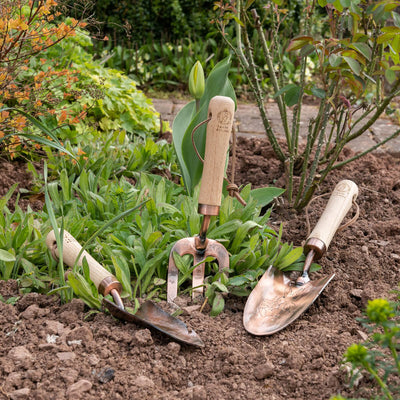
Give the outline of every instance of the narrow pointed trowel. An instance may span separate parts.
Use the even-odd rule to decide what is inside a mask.
[[[307,255],[302,274],[294,283],[282,272],[271,266],[267,270],[249,296],[244,309],[243,323],[246,330],[255,335],[269,335],[277,332],[284,328],[300,316],[315,300],[333,278],[335,274],[313,281],[309,279],[308,272],[312,262],[321,258],[326,251],[335,233],[358,194],[358,186],[350,180],[342,180],[336,186],[320,219],[308,238],[304,247],[304,251]]]
[[[120,296],[122,289],[121,283],[108,271],[103,267],[87,252],[83,251],[77,262],[77,266],[81,266],[85,257],[89,267],[90,274],[90,278],[98,289],[99,293],[105,296],[111,293],[115,303],[103,297],[103,306],[115,317],[125,321],[137,323],[148,326],[160,331],[173,338],[184,343],[201,347],[205,345],[195,331],[190,329],[180,320],[169,314],[149,300],[143,303],[134,314],[126,310]],[[63,260],[68,266],[73,267],[82,247],[70,233],[64,230],[63,243]],[[58,260],[59,254],[54,231],[51,231],[47,236],[46,243],[53,257]]]

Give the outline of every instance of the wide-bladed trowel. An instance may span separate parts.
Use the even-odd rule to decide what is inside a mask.
[[[313,281],[309,279],[308,273],[312,262],[321,258],[326,251],[335,233],[358,194],[358,186],[350,180],[341,180],[336,186],[321,217],[305,243],[304,251],[307,256],[305,262],[302,274],[294,283],[282,272],[271,266],[267,270],[249,296],[244,309],[243,323],[246,330],[255,335],[269,335],[277,332],[284,328],[301,315],[315,300],[331,280],[335,274]]]

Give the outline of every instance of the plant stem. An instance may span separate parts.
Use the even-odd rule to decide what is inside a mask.
[[[250,41],[246,31],[244,34],[244,44],[247,51],[248,63],[248,68],[252,83],[255,90],[254,91],[255,97],[266,132],[267,136],[276,155],[281,162],[285,162],[285,156],[276,138],[269,121],[266,113],[263,100],[262,91],[260,86],[255,63],[254,64],[253,52]]]
[[[399,136],[400,134],[400,129],[399,129],[387,138],[370,148],[361,153],[358,154],[347,160],[341,162],[332,166],[331,169],[332,170],[340,168],[349,163],[358,159],[371,152],[375,150],[389,141]]]
[[[370,365],[366,362],[364,362],[363,365],[366,370],[371,374],[378,383],[385,395],[389,400],[393,400],[393,398],[390,393],[386,385],[379,376],[376,371],[373,370]]]
[[[260,38],[265,59],[268,67],[268,71],[270,76],[271,82],[274,88],[275,94],[280,90],[280,86],[277,79],[273,63],[273,61],[267,42],[260,20],[259,16],[256,9],[252,9],[251,11],[259,37]],[[287,111],[281,95],[275,98],[278,106],[289,150],[289,154],[291,151],[291,142],[289,134],[289,130],[287,116]]]
[[[394,359],[396,366],[397,369],[400,375],[400,362],[396,348],[393,344],[391,334],[388,328],[386,327],[384,327],[384,331],[386,336],[390,338],[388,346]]]
[[[398,79],[390,94],[383,100],[381,104],[376,110],[373,116],[359,129],[354,133],[347,138],[346,143],[347,143],[352,140],[363,134],[368,128],[372,126],[384,111],[389,104],[392,99],[397,95],[397,92],[400,87],[400,79]]]

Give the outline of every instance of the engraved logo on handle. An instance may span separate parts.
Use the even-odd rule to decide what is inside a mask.
[[[341,197],[345,197],[347,196],[351,189],[351,187],[349,183],[345,182],[340,182],[342,183],[338,184],[334,191],[332,195],[338,196]]]
[[[220,111],[217,116],[217,123],[218,121],[217,129],[223,131],[230,131],[231,127],[232,114],[229,110],[225,109],[221,111]]]

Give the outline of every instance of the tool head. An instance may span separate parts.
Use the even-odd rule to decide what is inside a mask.
[[[134,314],[122,309],[112,302],[103,297],[103,305],[116,318],[124,321],[137,323],[148,326],[160,331],[174,339],[187,344],[202,347],[205,345],[194,330],[189,330],[185,323],[169,314],[149,300],[142,304]]]
[[[193,262],[196,267],[193,271],[193,279],[192,284],[194,297],[203,293],[204,276],[205,264],[202,262],[208,257],[214,257],[218,263],[219,271],[228,271],[229,267],[229,255],[225,247],[216,241],[211,239],[207,239],[207,244],[205,248],[201,249],[197,249],[197,237],[187,238],[181,239],[175,243],[171,250],[169,258],[167,289],[167,301],[172,303],[177,296],[178,286],[178,270],[173,257],[174,252],[181,256],[188,254],[193,255]]]
[[[245,329],[250,333],[257,335],[269,335],[277,332],[284,328],[301,315],[315,300],[331,280],[335,274],[314,281],[310,281],[301,286],[292,285],[290,280],[280,271],[270,266],[258,283],[249,296],[244,309],[243,321]]]

